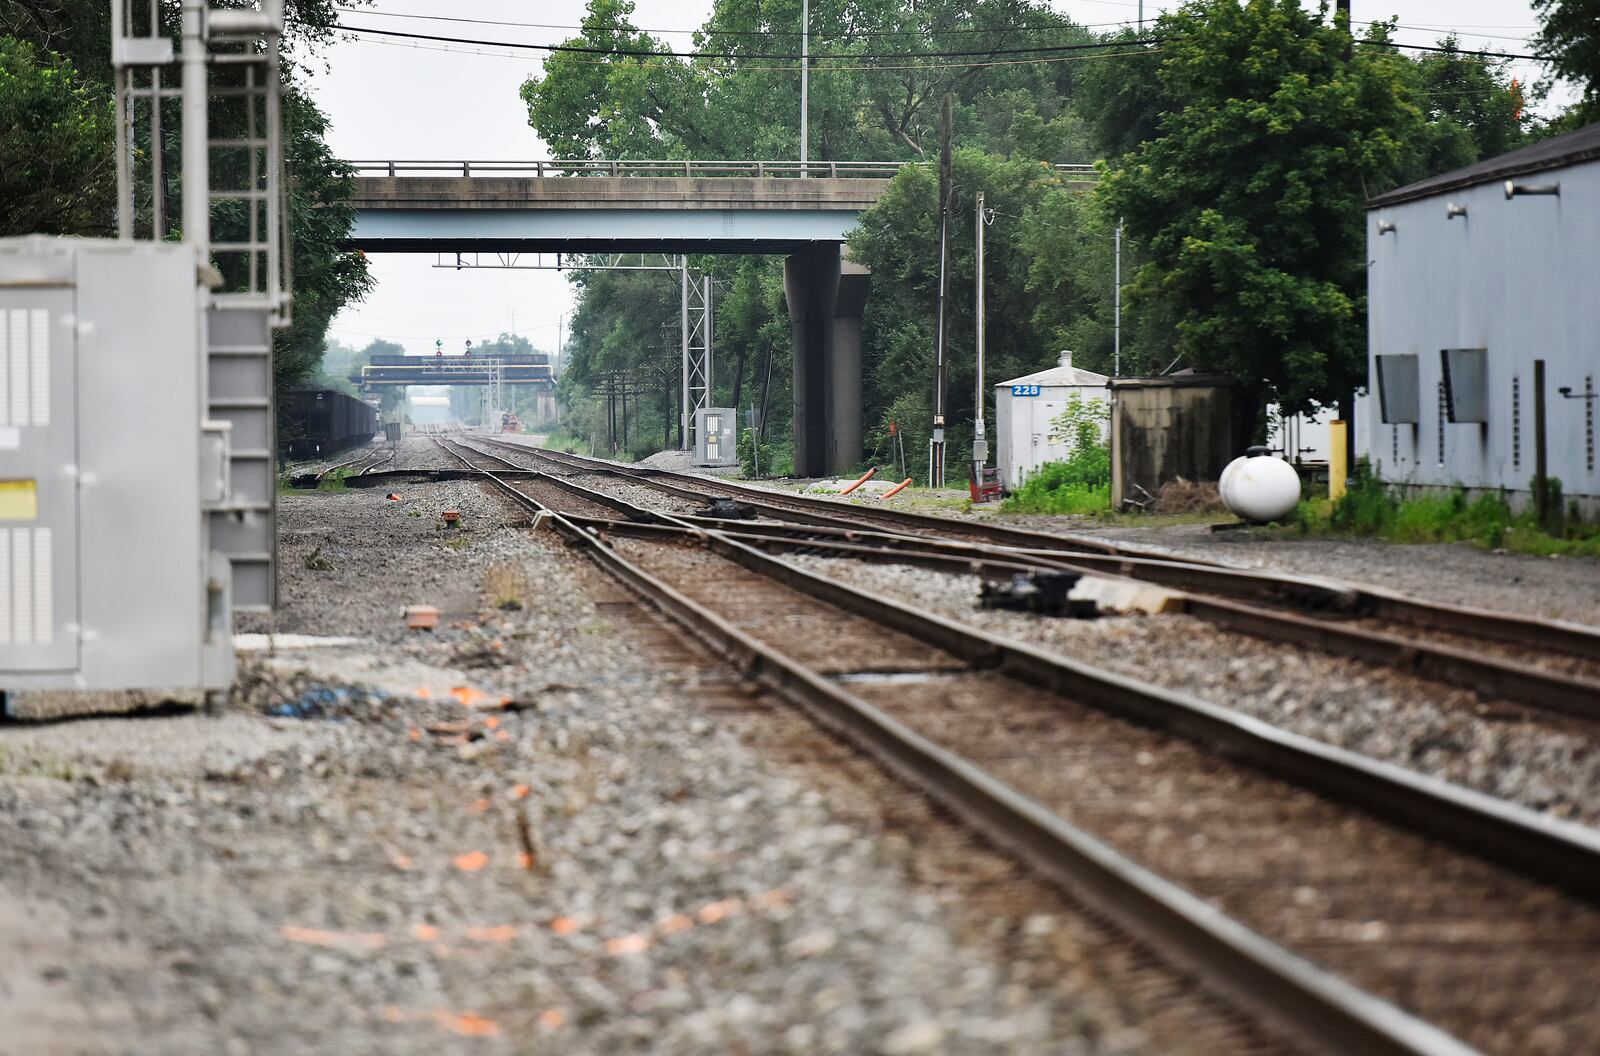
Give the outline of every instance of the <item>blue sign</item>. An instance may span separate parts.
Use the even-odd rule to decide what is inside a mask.
[[[1016,396],[1038,396],[1041,392],[1041,386],[1036,384],[1011,385],[1011,395]]]

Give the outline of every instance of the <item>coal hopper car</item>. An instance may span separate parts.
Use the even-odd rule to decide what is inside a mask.
[[[376,408],[360,399],[332,390],[300,390],[289,394],[285,417],[285,455],[291,459],[305,459],[329,456],[369,441],[378,430]]]

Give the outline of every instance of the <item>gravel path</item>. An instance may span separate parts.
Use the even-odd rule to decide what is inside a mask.
[[[705,664],[552,535],[513,528],[519,517],[471,483],[412,485],[395,502],[370,489],[282,498],[283,601],[277,631],[363,637],[358,645],[282,649],[243,660],[237,713],[223,719],[98,720],[0,729],[0,980],[0,1018],[16,1051],[88,1053],[816,1053],[1143,1053],[1272,1051],[1140,954],[960,835],[914,797],[885,793],[883,776],[717,666]],[[441,610],[437,633],[404,631],[399,609],[424,602]],[[442,529],[441,510],[460,510],[462,528]]]
[[[796,555],[787,561],[864,589],[882,592],[1005,637],[1041,645],[1097,666],[1160,684],[1255,716],[1292,731],[1460,783],[1565,818],[1600,824],[1600,751],[1594,726],[1410,677],[1362,662],[1277,645],[1220,629],[1184,615],[1076,620],[978,608],[979,578],[904,566],[868,564],[844,559]]]

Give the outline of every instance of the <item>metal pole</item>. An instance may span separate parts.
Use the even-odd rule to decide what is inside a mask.
[[[802,0],[801,80],[800,119],[800,156],[802,177],[808,174],[807,164],[809,160],[808,144],[809,52],[809,0]]]
[[[680,421],[680,450],[690,450],[689,430],[690,426],[690,359],[689,300],[689,278],[686,255],[681,255],[680,260],[682,371],[682,397]]]
[[[208,154],[208,95],[206,49],[202,36],[205,7],[203,0],[182,0],[182,124],[183,238],[186,243],[197,246],[200,263],[209,263],[209,222],[210,208]]]
[[[1120,218],[1115,229],[1114,272],[1114,355],[1113,376],[1120,376],[1121,293],[1120,270],[1123,222]]]
[[[936,330],[934,414],[932,435],[930,439],[930,487],[939,488],[944,486],[946,362],[946,302],[948,257],[947,250],[948,219],[952,180],[951,157],[952,99],[947,93],[943,101],[941,127],[941,146],[939,166],[939,240]]]
[[[133,102],[129,91],[131,74],[126,66],[119,63],[114,69],[113,83],[116,113],[114,144],[116,167],[118,238],[127,240],[133,237],[133,210],[132,175],[130,169],[128,123]],[[124,31],[122,22],[123,8],[122,0],[113,0],[111,14],[111,32],[114,46],[122,40]],[[160,94],[155,92],[155,106],[159,110]],[[155,148],[159,152],[159,139]],[[160,238],[159,230],[155,237]]]
[[[1533,485],[1536,514],[1540,527],[1547,528],[1552,518],[1547,470],[1546,401],[1545,386],[1545,359],[1536,359],[1533,364],[1535,448],[1535,473]]]
[[[704,330],[704,370],[705,402],[707,407],[712,406],[714,401],[713,382],[713,275],[708,271],[704,276],[703,296],[704,312],[703,322]]]
[[[972,455],[975,481],[981,477],[980,470],[986,465],[988,453],[985,423],[985,391],[984,378],[986,321],[985,316],[985,255],[984,242],[986,222],[984,192],[980,191],[976,193],[976,320],[975,339],[976,361],[975,418]]]

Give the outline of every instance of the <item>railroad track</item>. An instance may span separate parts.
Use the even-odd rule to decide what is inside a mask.
[[[725,532],[658,513],[657,524],[611,534],[560,512],[572,484],[548,507],[483,468],[484,478],[522,505],[543,510],[606,571],[701,640],[968,822],[980,833],[1197,976],[1203,985],[1303,1042],[1339,1053],[1571,1052],[1600,1031],[1589,980],[1600,946],[1600,909],[1594,905],[1600,833],[1282,731],[1189,697],[986,634],[796,568]]]
[[[317,487],[332,474],[340,470],[348,470],[347,477],[363,476],[374,472],[394,459],[396,450],[387,447],[361,453],[351,458],[328,465],[314,473],[297,473],[295,467],[319,464],[320,459],[292,464],[283,474],[298,488],[312,489]]]
[[[1038,532],[1006,526],[981,524],[887,507],[871,508],[825,499],[783,493],[732,481],[710,481],[705,477],[637,467],[481,437],[483,443],[561,466],[573,472],[617,476],[675,497],[703,503],[717,497],[733,497],[771,518],[845,530],[875,530],[890,533],[920,535],[1039,550],[1147,557],[1152,553],[1084,536]]]
[[[743,542],[769,552],[801,552],[925,566],[953,572],[973,571],[996,576],[1046,569],[1150,581],[1181,591],[1181,609],[1216,626],[1271,641],[1361,660],[1474,691],[1484,697],[1502,697],[1539,710],[1600,721],[1600,629],[1428,602],[1332,581],[1127,554],[1112,555],[1006,546],[960,539],[825,526],[724,520],[684,515],[682,522],[704,529],[720,529]],[[549,479],[578,501],[607,506],[635,522],[661,521],[632,503],[565,478]],[[500,456],[476,450],[479,468],[522,468]],[[497,448],[524,454],[530,449],[489,440]]]

